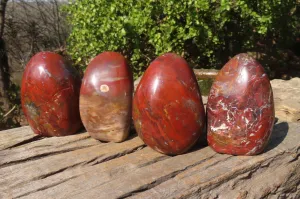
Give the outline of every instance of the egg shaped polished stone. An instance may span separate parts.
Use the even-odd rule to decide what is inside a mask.
[[[83,123],[86,129],[93,138],[103,141],[108,141],[119,142],[123,141],[128,137],[130,128],[131,118],[133,83],[132,73],[129,66],[127,64],[125,59],[121,54],[114,52],[104,52],[94,58],[87,67],[83,80],[80,93],[80,112]]]
[[[141,79],[134,96],[133,105],[133,115],[134,125],[139,136],[145,143],[153,149],[159,152],[170,155],[175,155],[184,153],[195,144],[203,130],[205,119],[204,107],[202,101],[201,94],[194,74],[192,70],[184,59],[177,55],[172,53],[168,53],[159,57],[152,62]]]
[[[29,124],[35,133],[44,136],[63,136],[73,134],[82,127],[79,111],[79,94],[81,81],[77,71],[66,63],[62,56],[51,52],[40,52],[31,58],[27,65],[23,74],[21,89],[21,94],[22,108]]]
[[[208,132],[207,137],[209,145],[217,152],[235,155],[253,155],[261,153],[267,144],[271,134],[275,118],[273,96],[272,89],[268,78],[262,66],[253,58],[246,54],[239,54],[233,58],[221,69],[212,86],[208,100],[207,106]]]

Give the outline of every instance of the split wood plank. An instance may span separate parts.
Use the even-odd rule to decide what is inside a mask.
[[[103,143],[90,138],[87,133],[80,133],[75,135],[63,137],[43,138],[34,135],[29,126],[0,132],[0,198],[125,198],[129,197],[136,198],[264,198],[276,198],[280,197],[299,198],[300,194],[300,161],[299,157],[300,149],[300,123],[290,123],[278,121],[275,125],[271,139],[265,152],[257,156],[233,156],[215,153],[210,147],[195,146],[189,153],[173,157],[160,154],[145,146],[141,140],[133,134],[128,141],[120,143]]]

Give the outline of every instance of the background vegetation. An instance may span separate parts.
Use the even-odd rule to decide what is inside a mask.
[[[246,52],[252,55],[262,63],[271,78],[279,78],[288,79],[296,76],[300,77],[300,0],[294,0],[154,0],[46,0],[0,0],[0,38],[1,55],[0,64],[0,130],[26,124],[26,120],[22,116],[19,93],[21,76],[26,64],[33,55],[40,51],[54,51],[63,55],[72,60],[74,64],[80,71],[84,71],[91,58],[104,51],[117,51],[126,56],[134,72],[135,78],[139,77],[153,59],[166,52],[174,52],[184,57],[193,68],[214,68],[219,69],[233,56],[242,52]],[[212,80],[201,81],[201,85],[208,91]]]
[[[92,57],[103,51],[109,50],[122,52],[128,59],[135,73],[135,77],[139,76],[156,56],[166,52],[176,52],[188,60],[194,68],[220,68],[232,56],[241,52],[253,52],[278,57],[278,52],[293,45],[299,35],[299,2],[295,0],[214,0],[144,0],[77,0],[71,1],[64,9],[68,14],[68,21],[73,28],[69,38],[68,51],[77,64],[84,69]],[[270,64],[265,66],[268,72],[273,69]]]

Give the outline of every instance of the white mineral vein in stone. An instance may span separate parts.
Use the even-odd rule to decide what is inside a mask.
[[[217,127],[211,127],[212,132],[213,131],[224,130],[229,129],[229,128],[224,122],[221,126]]]

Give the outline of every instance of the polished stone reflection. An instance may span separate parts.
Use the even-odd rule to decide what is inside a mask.
[[[207,138],[210,146],[217,152],[238,155],[254,155],[262,152],[266,146],[271,134],[274,122],[274,106],[272,89],[268,78],[261,65],[254,59],[246,54],[239,54],[230,60],[220,71],[211,89],[207,104],[208,132]]]
[[[134,97],[133,106],[133,114],[134,124],[137,131],[142,140],[150,147],[159,152],[172,155],[181,154],[187,151],[197,140],[203,132],[205,118],[204,109],[199,88],[194,74],[192,70],[184,59],[177,55],[172,53],[167,53],[154,60],[147,69],[138,86]]]
[[[105,52],[100,54],[92,60],[88,66],[84,76],[80,92],[80,114],[84,125],[86,129],[93,138],[103,141],[108,141],[119,142],[123,141],[128,137],[131,119],[132,96],[133,88],[133,80],[131,71],[124,58],[121,54],[114,52]]]
[[[25,69],[22,80],[21,91],[22,108],[29,124],[35,133],[44,136],[61,136],[73,134],[82,126],[79,113],[79,93],[81,81],[78,75],[74,69],[68,65],[60,55],[50,52],[41,52],[32,57]]]

